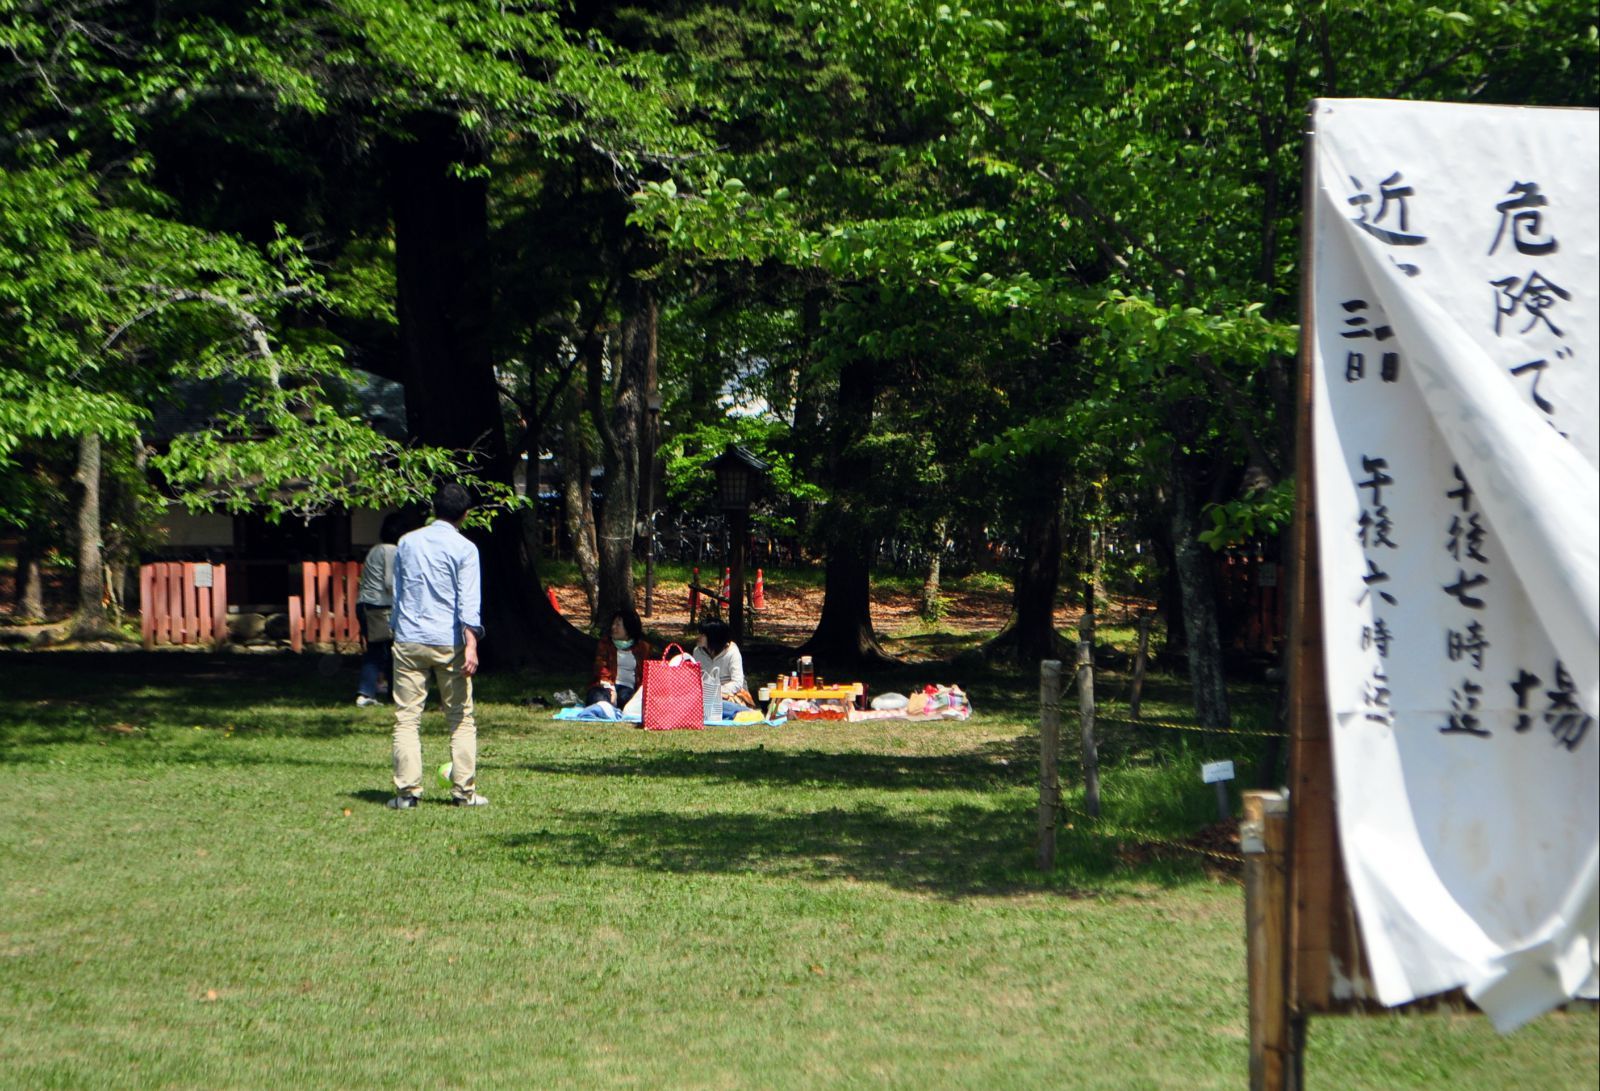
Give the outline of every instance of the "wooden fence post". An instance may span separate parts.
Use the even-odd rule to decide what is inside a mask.
[[[1056,837],[1060,806],[1060,787],[1058,769],[1060,731],[1061,665],[1060,660],[1043,660],[1040,667],[1040,784],[1039,788],[1037,870],[1053,871],[1056,849]]]
[[[1293,1055],[1288,990],[1288,920],[1287,887],[1288,801],[1284,792],[1245,791],[1243,818],[1239,832],[1244,859],[1249,1003],[1249,1084],[1251,1091],[1295,1091],[1297,1064]]]
[[[1082,761],[1085,790],[1085,809],[1092,818],[1100,815],[1100,791],[1097,750],[1094,734],[1095,714],[1093,668],[1093,617],[1087,613],[1080,622],[1080,640],[1077,647],[1076,680],[1078,689],[1082,752]]]
[[[183,644],[181,595],[182,563],[167,563],[162,566],[166,611],[165,616],[166,644]]]
[[[215,564],[213,568],[213,650],[219,650],[226,642],[228,638],[227,615],[228,617],[226,564]]]
[[[146,564],[139,567],[141,627],[142,644],[145,650],[152,650],[155,642],[156,610],[154,589],[155,585],[155,574],[153,565]]]
[[[1137,720],[1140,716],[1142,689],[1147,662],[1149,635],[1152,617],[1148,612],[1141,612],[1138,621],[1138,643],[1131,688],[1129,708],[1131,718]]]

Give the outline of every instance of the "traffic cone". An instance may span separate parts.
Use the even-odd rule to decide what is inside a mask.
[[[763,570],[758,568],[751,598],[751,604],[753,608],[759,610],[765,607],[764,575]]]
[[[547,598],[552,609],[558,614],[562,612],[557,598],[553,588],[547,588]]]
[[[725,568],[724,574],[719,592],[724,602],[729,601],[731,594],[731,568]]]

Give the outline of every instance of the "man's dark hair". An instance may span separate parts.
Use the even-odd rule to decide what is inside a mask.
[[[700,623],[699,630],[706,640],[707,650],[714,655],[720,654],[728,645],[731,641],[732,631],[728,623],[718,620],[708,620]]]
[[[402,512],[397,511],[386,515],[382,521],[379,538],[381,543],[392,544],[397,543],[399,538],[407,529],[407,519]]]
[[[628,638],[636,641],[642,638],[643,634],[642,620],[636,611],[630,607],[625,607],[615,611],[608,621],[602,636],[609,639],[616,620],[621,619]]]
[[[474,506],[471,496],[465,488],[459,484],[451,482],[439,488],[433,499],[433,512],[439,518],[451,522],[457,522]]]

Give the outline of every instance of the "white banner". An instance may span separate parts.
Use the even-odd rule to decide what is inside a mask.
[[[1595,111],[1323,99],[1314,104],[1313,157],[1314,451],[1324,630],[1340,833],[1351,887],[1379,999],[1390,1006],[1461,985],[1504,1031],[1575,995],[1595,995],[1600,916],[1597,882],[1600,842],[1600,461],[1597,456],[1597,350],[1600,346],[1600,144]]]

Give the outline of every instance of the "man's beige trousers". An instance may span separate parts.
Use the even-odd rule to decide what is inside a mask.
[[[395,641],[393,645],[393,694],[396,705],[396,719],[393,737],[394,784],[398,795],[421,795],[423,787],[423,766],[420,733],[422,711],[428,693],[430,673],[437,679],[450,738],[452,798],[467,798],[475,793],[476,735],[471,678],[463,673],[464,648]]]

